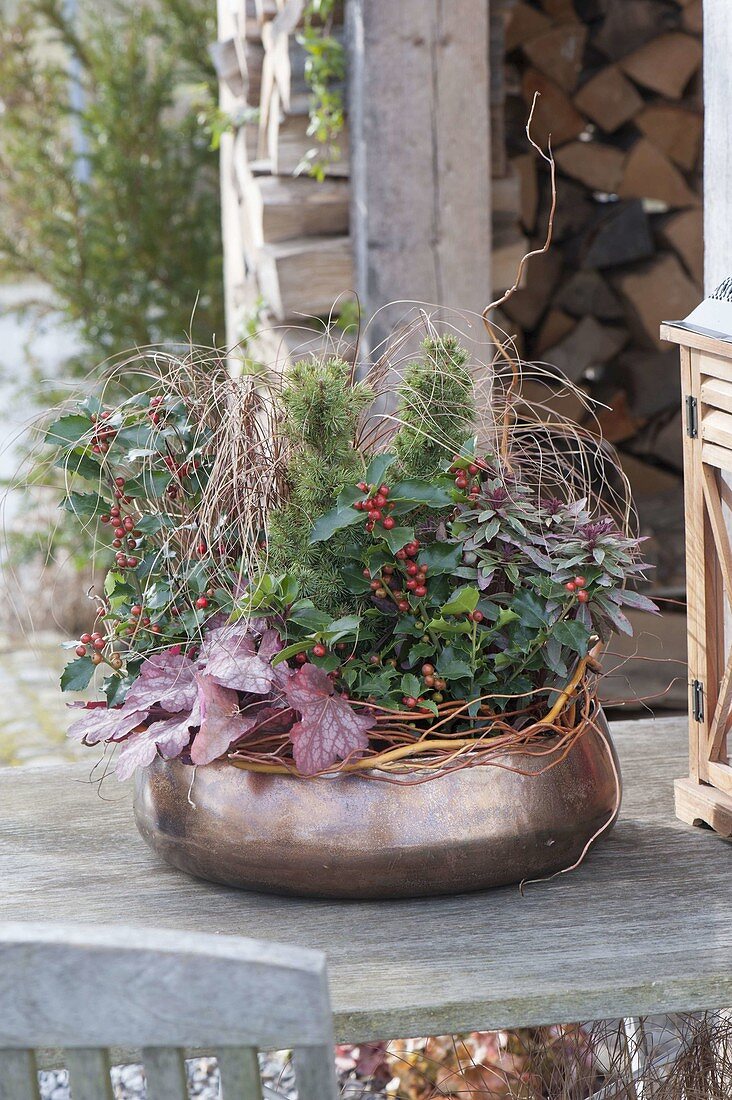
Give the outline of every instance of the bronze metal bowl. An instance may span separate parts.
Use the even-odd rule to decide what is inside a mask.
[[[565,759],[546,771],[547,758],[523,753],[503,761],[535,773],[523,776],[492,765],[467,768],[418,785],[399,785],[350,776],[308,779],[289,776],[253,774],[221,761],[197,769],[190,794],[192,767],[159,759],[138,774],[133,807],[140,832],[152,849],[171,865],[206,880],[264,892],[327,898],[396,898],[468,892],[546,875],[573,864],[593,834],[615,816],[620,797],[610,753],[619,777],[619,767],[603,714],[597,710],[593,720],[604,736],[589,727],[577,738]]]

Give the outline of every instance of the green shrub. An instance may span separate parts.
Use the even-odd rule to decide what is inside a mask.
[[[201,96],[215,94],[215,80],[206,47],[215,35],[215,6],[207,0],[159,0],[94,3],[82,0],[72,23],[63,0],[36,0],[22,6],[0,31],[0,268],[7,274],[38,278],[51,287],[58,310],[79,336],[84,347],[76,368],[87,370],[111,354],[152,343],[193,339],[206,345],[223,336],[218,159],[197,117]]]

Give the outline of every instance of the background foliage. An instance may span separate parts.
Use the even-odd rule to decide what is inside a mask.
[[[209,344],[223,332],[218,174],[217,158],[197,118],[201,100],[216,92],[206,44],[215,37],[215,7],[205,0],[149,0],[141,5],[110,0],[102,5],[82,2],[73,20],[63,0],[32,0],[3,22],[0,38],[0,261],[6,274],[38,278],[50,286],[63,317],[71,324],[84,345],[76,367],[87,369],[114,352],[161,341],[193,339]]]

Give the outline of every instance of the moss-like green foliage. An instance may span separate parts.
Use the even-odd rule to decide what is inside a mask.
[[[474,433],[476,412],[472,379],[466,365],[468,355],[452,334],[423,341],[424,358],[409,365],[405,372],[399,395],[398,415],[401,423],[393,442],[401,476],[429,479],[439,470],[446,458],[450,459]]]
[[[269,569],[276,573],[290,573],[298,579],[302,595],[308,597],[323,610],[339,615],[353,600],[341,582],[339,568],[343,543],[354,539],[353,529],[324,543],[310,546],[309,539],[314,522],[333,507],[342,488],[359,480],[364,471],[364,461],[353,443],[359,416],[373,399],[373,392],[363,383],[351,383],[351,368],[339,358],[324,362],[304,361],[292,367],[281,396],[284,419],[282,430],[292,445],[287,474],[290,495],[288,503],[271,515],[268,528]]]

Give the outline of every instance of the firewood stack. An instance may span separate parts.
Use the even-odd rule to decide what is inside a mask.
[[[235,135],[225,134],[222,143],[222,191],[227,259],[228,341],[233,345],[242,338],[259,301],[263,302],[268,319],[284,325],[276,350],[315,348],[303,330],[309,318],[327,318],[354,288],[353,254],[349,235],[349,141],[347,125],[339,140],[340,158],[321,161],[326,178],[319,180],[308,175],[308,158],[318,143],[308,132],[310,91],[305,78],[306,51],[298,41],[305,4],[298,0],[219,0],[219,41],[211,48],[220,83],[222,109],[235,120]],[[529,244],[519,225],[520,178],[506,157],[504,57],[505,14],[513,0],[494,0],[491,23],[491,98],[493,179],[493,283],[499,294],[513,282],[517,265]],[[341,41],[344,36],[342,7],[330,33]]]
[[[535,92],[541,92],[532,131],[543,145],[550,135],[557,163],[558,205],[551,252],[530,263],[525,285],[502,310],[504,325],[514,332],[527,358],[556,365],[610,408],[599,411],[603,434],[621,450],[656,564],[656,585],[674,591],[683,584],[680,397],[676,354],[657,339],[661,319],[684,317],[702,296],[701,116],[702,0],[518,0],[506,16],[507,144],[510,164],[521,178],[521,224],[533,243],[543,241],[550,203],[549,173],[528,147],[523,127]]]

